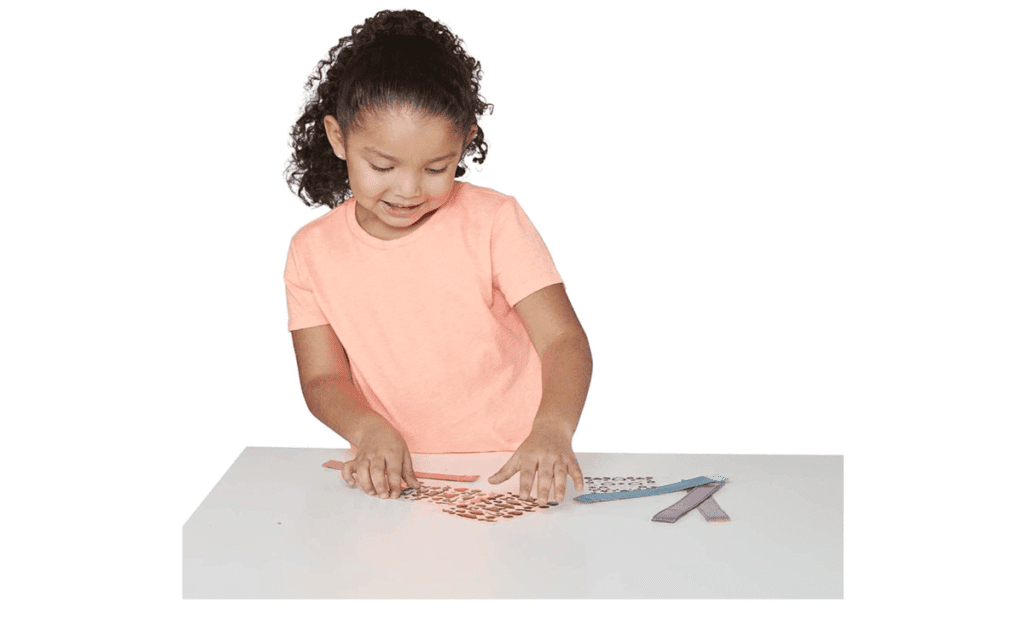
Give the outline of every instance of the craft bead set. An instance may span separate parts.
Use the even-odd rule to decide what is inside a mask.
[[[502,493],[489,492],[463,487],[458,487],[425,485],[421,483],[421,488],[417,490],[410,488],[403,491],[400,499],[416,501],[422,500],[441,505],[443,512],[465,518],[488,522],[497,522],[507,519],[512,519],[557,505],[557,503],[539,503],[535,500],[522,498],[510,492]]]
[[[583,477],[587,493],[577,497],[573,501],[585,504],[658,495],[681,491],[688,491],[682,499],[653,516],[652,521],[673,523],[696,507],[708,522],[722,522],[731,520],[712,497],[728,480],[721,476],[695,478],[661,486],[651,477]],[[410,501],[422,501],[441,506],[440,511],[455,516],[490,523],[513,519],[557,506],[557,502],[539,502],[530,498],[522,498],[511,492],[485,492],[479,489],[441,485],[429,485],[421,482],[420,489],[407,488],[403,490],[399,499]],[[415,472],[416,478],[460,482],[475,482],[479,475],[465,476]],[[324,467],[340,470],[344,466],[341,461],[330,460],[324,463]]]

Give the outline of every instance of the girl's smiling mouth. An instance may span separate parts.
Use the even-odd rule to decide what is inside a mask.
[[[385,206],[392,212],[396,214],[406,214],[411,212],[420,207],[423,203],[418,204],[409,206],[395,205],[390,203],[386,201],[382,201]]]

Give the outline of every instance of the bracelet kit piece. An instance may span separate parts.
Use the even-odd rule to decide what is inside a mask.
[[[618,493],[634,491],[639,492],[658,488],[656,481],[651,477],[620,477],[595,477],[585,476],[584,479],[589,493]],[[696,507],[707,522],[727,522],[732,520],[728,514],[722,509],[713,496],[709,495]],[[720,476],[713,476],[712,478],[724,483],[727,479]],[[637,493],[630,497],[641,497],[645,495],[658,495]]]

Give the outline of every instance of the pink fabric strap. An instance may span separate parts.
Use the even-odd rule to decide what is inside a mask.
[[[415,478],[442,480],[458,482],[475,482],[479,477],[479,475],[453,475],[436,473],[418,472],[414,472]],[[343,468],[344,463],[336,460],[329,460],[323,464],[323,467],[339,470]]]

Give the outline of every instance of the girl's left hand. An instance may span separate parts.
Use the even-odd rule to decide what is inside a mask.
[[[539,426],[535,424],[530,434],[503,467],[487,480],[492,484],[501,483],[513,476],[516,472],[520,472],[520,497],[529,498],[536,479],[537,489],[537,500],[548,503],[552,490],[555,502],[561,502],[565,495],[567,476],[571,476],[577,490],[583,490],[583,476],[581,468],[571,447],[571,436],[555,426]]]

